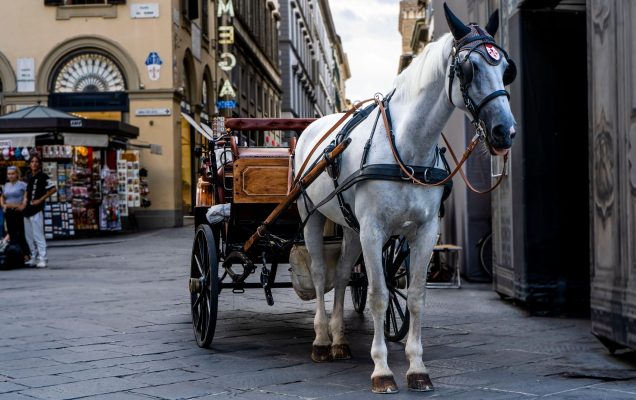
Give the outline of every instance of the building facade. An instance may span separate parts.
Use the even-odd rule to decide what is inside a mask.
[[[239,0],[157,0],[141,3],[122,0],[43,0],[26,2],[18,7],[5,7],[0,18],[0,113],[7,113],[37,103],[90,117],[118,119],[138,127],[142,162],[149,174],[151,207],[134,211],[140,227],[147,228],[180,225],[193,206],[200,152],[194,150],[207,144],[190,122],[206,124],[212,116],[221,113],[233,116],[278,116],[280,111],[280,74],[278,63],[277,3],[273,1]],[[230,43],[236,51],[230,64],[227,59],[217,59],[223,41]],[[222,91],[226,81],[230,81],[229,89],[237,94],[235,107],[227,108]],[[219,24],[230,9],[231,31]]]
[[[280,33],[281,65],[284,94],[282,107],[283,117],[318,117],[346,109],[347,105],[344,82],[350,77],[348,62],[339,36],[337,35],[327,0],[287,0],[281,2],[281,29]]]
[[[220,115],[231,117],[279,117],[282,93],[278,46],[280,17],[278,1],[240,0],[220,0],[217,12],[219,27],[219,36],[217,42],[217,48],[220,55],[220,73],[217,85],[217,108]],[[270,133],[266,135],[246,132],[241,134],[240,145],[278,145],[282,143],[280,134]]]

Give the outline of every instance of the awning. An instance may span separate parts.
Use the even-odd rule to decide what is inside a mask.
[[[187,114],[183,112],[181,112],[181,116],[193,127],[195,128],[197,132],[198,132],[209,140],[212,141],[215,139],[211,136],[203,129],[198,125],[194,119]]]
[[[0,134],[0,147],[34,147],[35,145],[36,137],[42,135],[46,135],[46,133],[16,133],[14,134]]]
[[[70,133],[62,133],[64,140],[65,145],[81,146],[92,147],[108,147],[109,143],[109,139],[108,135],[104,134],[92,134]]]

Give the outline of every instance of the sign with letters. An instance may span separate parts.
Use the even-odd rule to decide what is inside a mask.
[[[159,3],[138,3],[136,4],[130,4],[130,17],[133,19],[138,19],[159,18]]]
[[[217,42],[219,46],[220,53],[220,60],[217,64],[221,70],[228,72],[228,76],[231,76],[231,72],[238,62],[232,52],[232,46],[234,43],[234,28],[231,22],[234,15],[233,0],[218,0],[217,13],[218,22],[217,35]],[[236,93],[230,80],[225,80],[221,88],[218,93],[217,109],[232,109],[237,107]]]
[[[169,108],[138,108],[135,112],[136,117],[137,116],[170,116],[171,114],[171,109]]]

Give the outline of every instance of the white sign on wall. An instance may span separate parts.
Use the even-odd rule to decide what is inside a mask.
[[[136,109],[135,114],[137,116],[170,116],[171,114],[171,109],[169,108],[138,108],[140,109]]]
[[[35,65],[34,58],[17,58],[17,92],[35,92]]]
[[[130,15],[132,19],[159,18],[159,3],[140,3],[136,4],[130,4]]]

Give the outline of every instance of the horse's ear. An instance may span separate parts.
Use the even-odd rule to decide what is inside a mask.
[[[471,31],[459,18],[455,16],[445,2],[444,5],[444,10],[447,22],[451,32],[455,40],[459,40],[465,36]]]
[[[490,17],[485,29],[490,35],[494,37],[498,29],[499,25],[499,11],[498,9],[494,11]]]

